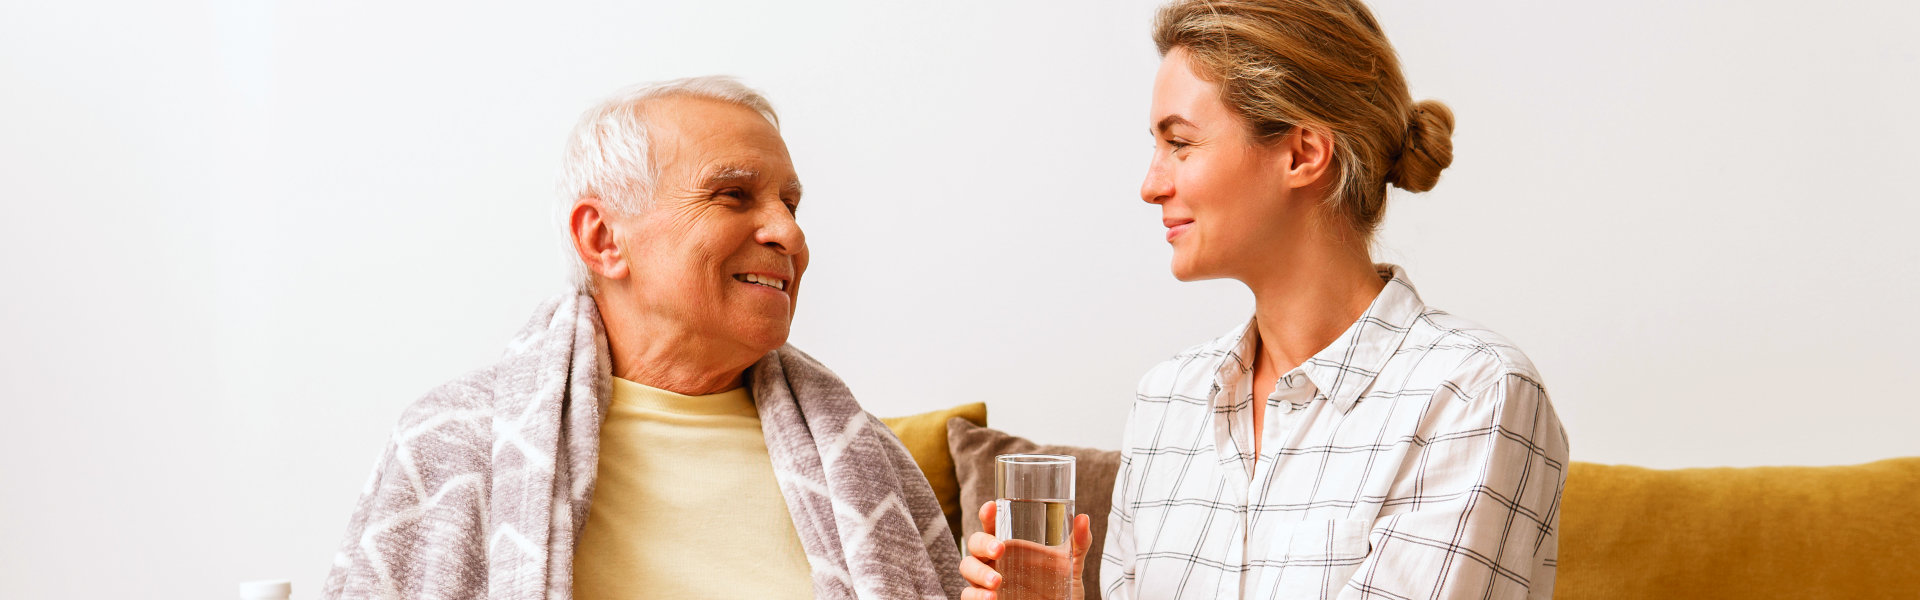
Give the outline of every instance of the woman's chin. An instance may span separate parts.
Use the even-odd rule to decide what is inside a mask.
[[[1192,264],[1186,263],[1176,259],[1171,266],[1171,271],[1176,280],[1184,282],[1188,282],[1197,281],[1209,278]]]
[[[1192,282],[1225,278],[1238,279],[1238,275],[1231,270],[1221,265],[1199,260],[1192,260],[1188,257],[1176,253],[1171,262],[1170,269],[1176,280],[1184,282]]]

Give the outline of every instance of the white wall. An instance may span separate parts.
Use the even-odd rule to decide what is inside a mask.
[[[793,340],[840,371],[875,414],[899,415],[984,399],[998,427],[1046,440],[1113,447],[1137,376],[1154,362],[1244,319],[1250,298],[1230,283],[1178,284],[1168,274],[1157,214],[1135,194],[1151,146],[1143,128],[1155,57],[1146,33],[1153,0],[872,4],[583,2],[542,7],[462,2],[4,2],[0,14],[0,401],[0,598],[223,598],[244,578],[292,577],[299,598],[316,595],[360,484],[401,407],[430,386],[486,362],[561,277],[547,217],[559,147],[576,113],[629,82],[715,72],[738,74],[773,96],[809,195],[804,216],[815,258]],[[1920,359],[1915,192],[1920,9],[1910,2],[1563,2],[1378,0],[1375,7],[1401,52],[1417,96],[1442,98],[1458,111],[1457,161],[1433,194],[1395,197],[1381,258],[1406,264],[1429,302],[1489,325],[1524,345],[1545,373],[1580,460],[1659,466],[1833,464],[1920,453],[1920,400],[1908,379]]]

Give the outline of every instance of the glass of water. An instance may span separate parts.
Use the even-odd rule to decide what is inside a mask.
[[[995,463],[995,534],[1006,548],[995,564],[1003,579],[997,598],[1009,600],[1069,599],[1072,587],[1072,522],[1074,518],[1075,458],[1071,456],[1035,454],[997,455]]]

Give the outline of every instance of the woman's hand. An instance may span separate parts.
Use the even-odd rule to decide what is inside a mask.
[[[1081,581],[1087,552],[1091,544],[1090,521],[1086,514],[1074,516],[1069,556],[1061,557],[1058,549],[1022,540],[999,541],[995,535],[995,502],[987,502],[979,512],[983,530],[967,538],[968,555],[962,558],[959,571],[970,587],[961,595],[962,600],[1084,600],[1086,594]],[[1012,586],[1003,589],[1004,579],[997,566],[1020,567],[1023,573],[1042,572],[1049,579],[1060,575],[1059,571],[1066,571],[1071,579],[1069,597],[1053,598],[1039,591]]]

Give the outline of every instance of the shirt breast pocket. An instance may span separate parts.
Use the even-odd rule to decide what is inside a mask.
[[[1253,580],[1257,589],[1278,591],[1277,597],[1332,597],[1342,588],[1363,563],[1371,549],[1368,537],[1373,522],[1363,519],[1325,519],[1301,521],[1276,528],[1268,539],[1270,544],[1263,548],[1249,549],[1263,556],[1252,565],[1260,571]],[[1263,593],[1253,597],[1266,597]]]

